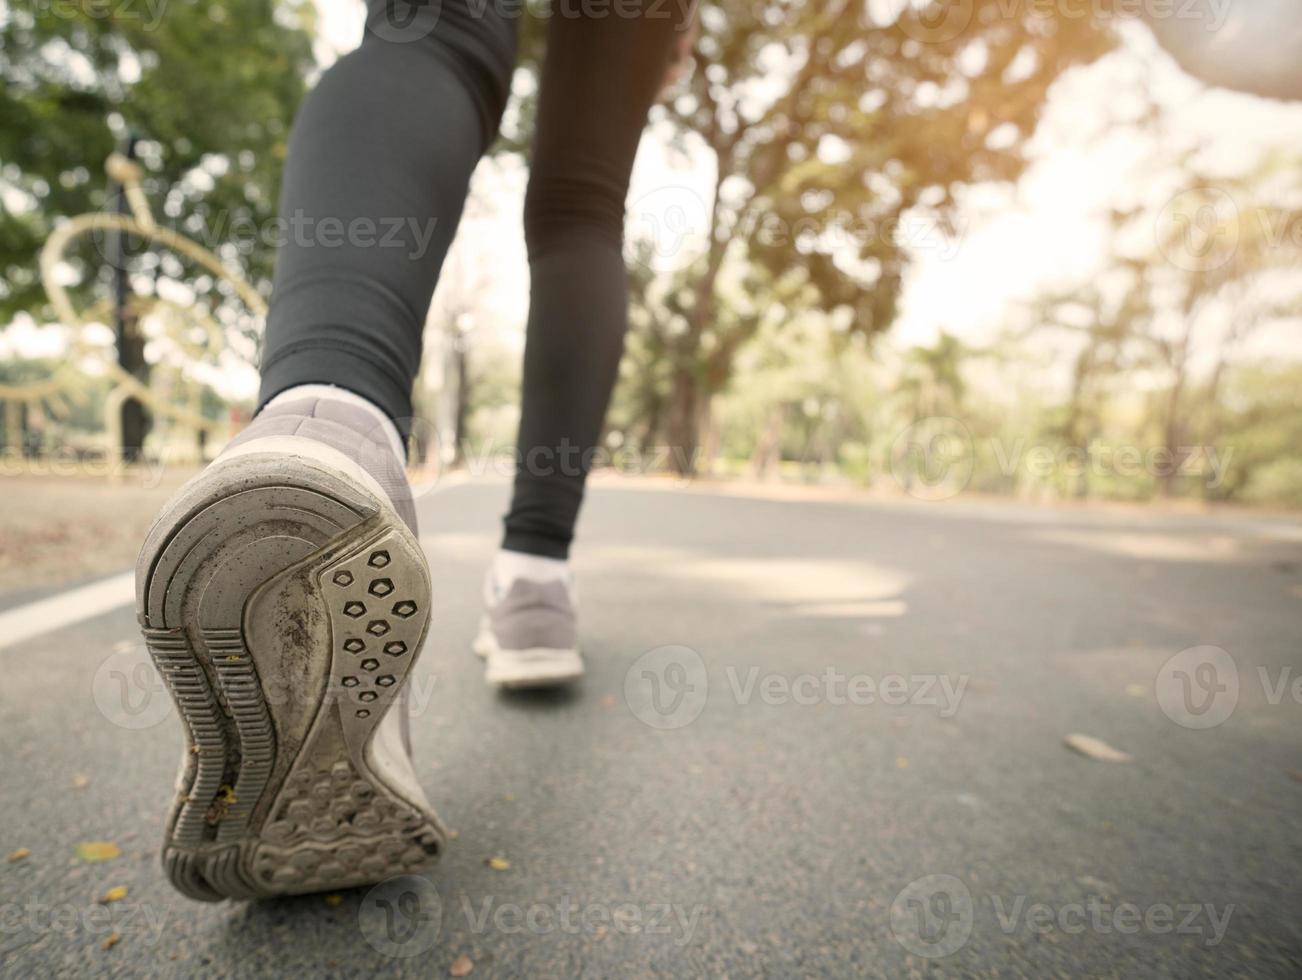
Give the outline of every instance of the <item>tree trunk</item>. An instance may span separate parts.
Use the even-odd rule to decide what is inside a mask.
[[[456,386],[456,402],[454,418],[454,453],[451,465],[456,468],[464,464],[466,456],[466,441],[468,437],[468,429],[470,386],[467,352],[462,338],[458,336],[455,342]]]
[[[715,473],[717,458],[720,452],[722,435],[713,411],[713,394],[707,391],[703,394],[698,414],[698,431],[704,434],[703,444],[699,456],[698,472],[708,477]]]
[[[699,408],[702,394],[699,377],[690,367],[679,365],[674,370],[667,429],[671,467],[676,476],[695,476],[700,433],[699,426]]]
[[[1164,433],[1164,446],[1169,458],[1165,470],[1158,475],[1157,484],[1158,495],[1163,499],[1171,498],[1175,477],[1183,462],[1180,450],[1183,428],[1179,415],[1186,378],[1186,372],[1183,362],[1178,366],[1176,376],[1168,396]]]
[[[664,407],[664,400],[657,392],[649,397],[644,414],[641,437],[638,444],[640,454],[645,458],[653,458],[660,432]]]
[[[752,459],[752,469],[754,478],[760,482],[778,478],[781,455],[780,448],[786,413],[784,404],[779,404],[774,406],[770,413],[765,427],[756,446]]]

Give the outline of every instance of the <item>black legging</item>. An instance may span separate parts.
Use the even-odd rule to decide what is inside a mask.
[[[329,382],[374,401],[406,432],[410,426],[412,386],[419,366],[424,319],[478,159],[494,137],[509,92],[517,5],[491,0],[445,0],[411,6],[403,0],[371,0],[363,43],[329,69],[301,107],[290,141],[280,207],[286,233],[278,257],[263,360],[260,404],[292,385]],[[590,464],[622,354],[627,312],[627,282],[621,253],[625,196],[638,141],[682,24],[678,4],[638,2],[585,9],[584,4],[555,2],[548,28],[524,221],[532,277],[513,503],[505,520],[504,548],[552,557],[566,557]]]

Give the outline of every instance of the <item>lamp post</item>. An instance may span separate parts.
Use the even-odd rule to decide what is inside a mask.
[[[144,338],[139,329],[138,318],[130,308],[130,288],[128,279],[126,234],[114,228],[107,234],[107,248],[109,264],[113,270],[114,318],[118,364],[128,373],[147,386],[149,379],[149,368],[144,356]],[[150,422],[146,407],[134,398],[126,398],[120,407],[123,462],[137,462],[141,457]],[[111,186],[111,193],[115,200],[115,211],[121,215],[130,215],[130,207],[123,187],[115,182]],[[129,160],[136,160],[137,137],[129,133],[122,140],[119,152]]]

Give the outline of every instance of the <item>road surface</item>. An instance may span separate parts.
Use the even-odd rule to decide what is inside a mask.
[[[444,976],[473,962],[473,977],[746,976],[1299,976],[1302,961],[1302,525],[1288,520],[1039,509],[1006,504],[782,501],[669,488],[598,487],[586,508],[577,555],[588,677],[572,694],[504,696],[487,689],[469,646],[506,486],[468,482],[422,498],[422,540],[433,562],[435,615],[431,639],[416,673],[413,706],[418,769],[431,798],[458,837],[426,878],[344,893],[247,904],[196,905],[173,895],[157,868],[156,847],[181,741],[178,721],[143,661],[129,605],[82,606],[55,590],[0,604],[0,622],[28,638],[1,649],[0,846],[0,884],[0,974],[205,975]],[[1090,735],[1124,757],[1108,761],[1069,749],[1067,736]],[[121,856],[97,863],[77,857],[79,843],[113,842]]]

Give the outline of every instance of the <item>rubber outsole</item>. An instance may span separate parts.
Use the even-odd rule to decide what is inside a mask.
[[[578,650],[540,647],[516,651],[500,649],[485,615],[472,646],[474,653],[485,661],[485,680],[490,686],[507,690],[526,690],[563,686],[580,680],[585,672],[583,662]]]
[[[414,781],[394,776],[396,766],[382,758],[376,735],[419,655],[429,623],[429,573],[416,538],[391,508],[359,483],[308,458],[250,454],[216,464],[185,488],[160,517],[143,548],[138,571],[137,612],[148,649],[177,706],[186,731],[187,747],[161,853],[165,871],[178,890],[195,899],[254,898],[363,885],[424,867],[440,854],[447,835]]]

